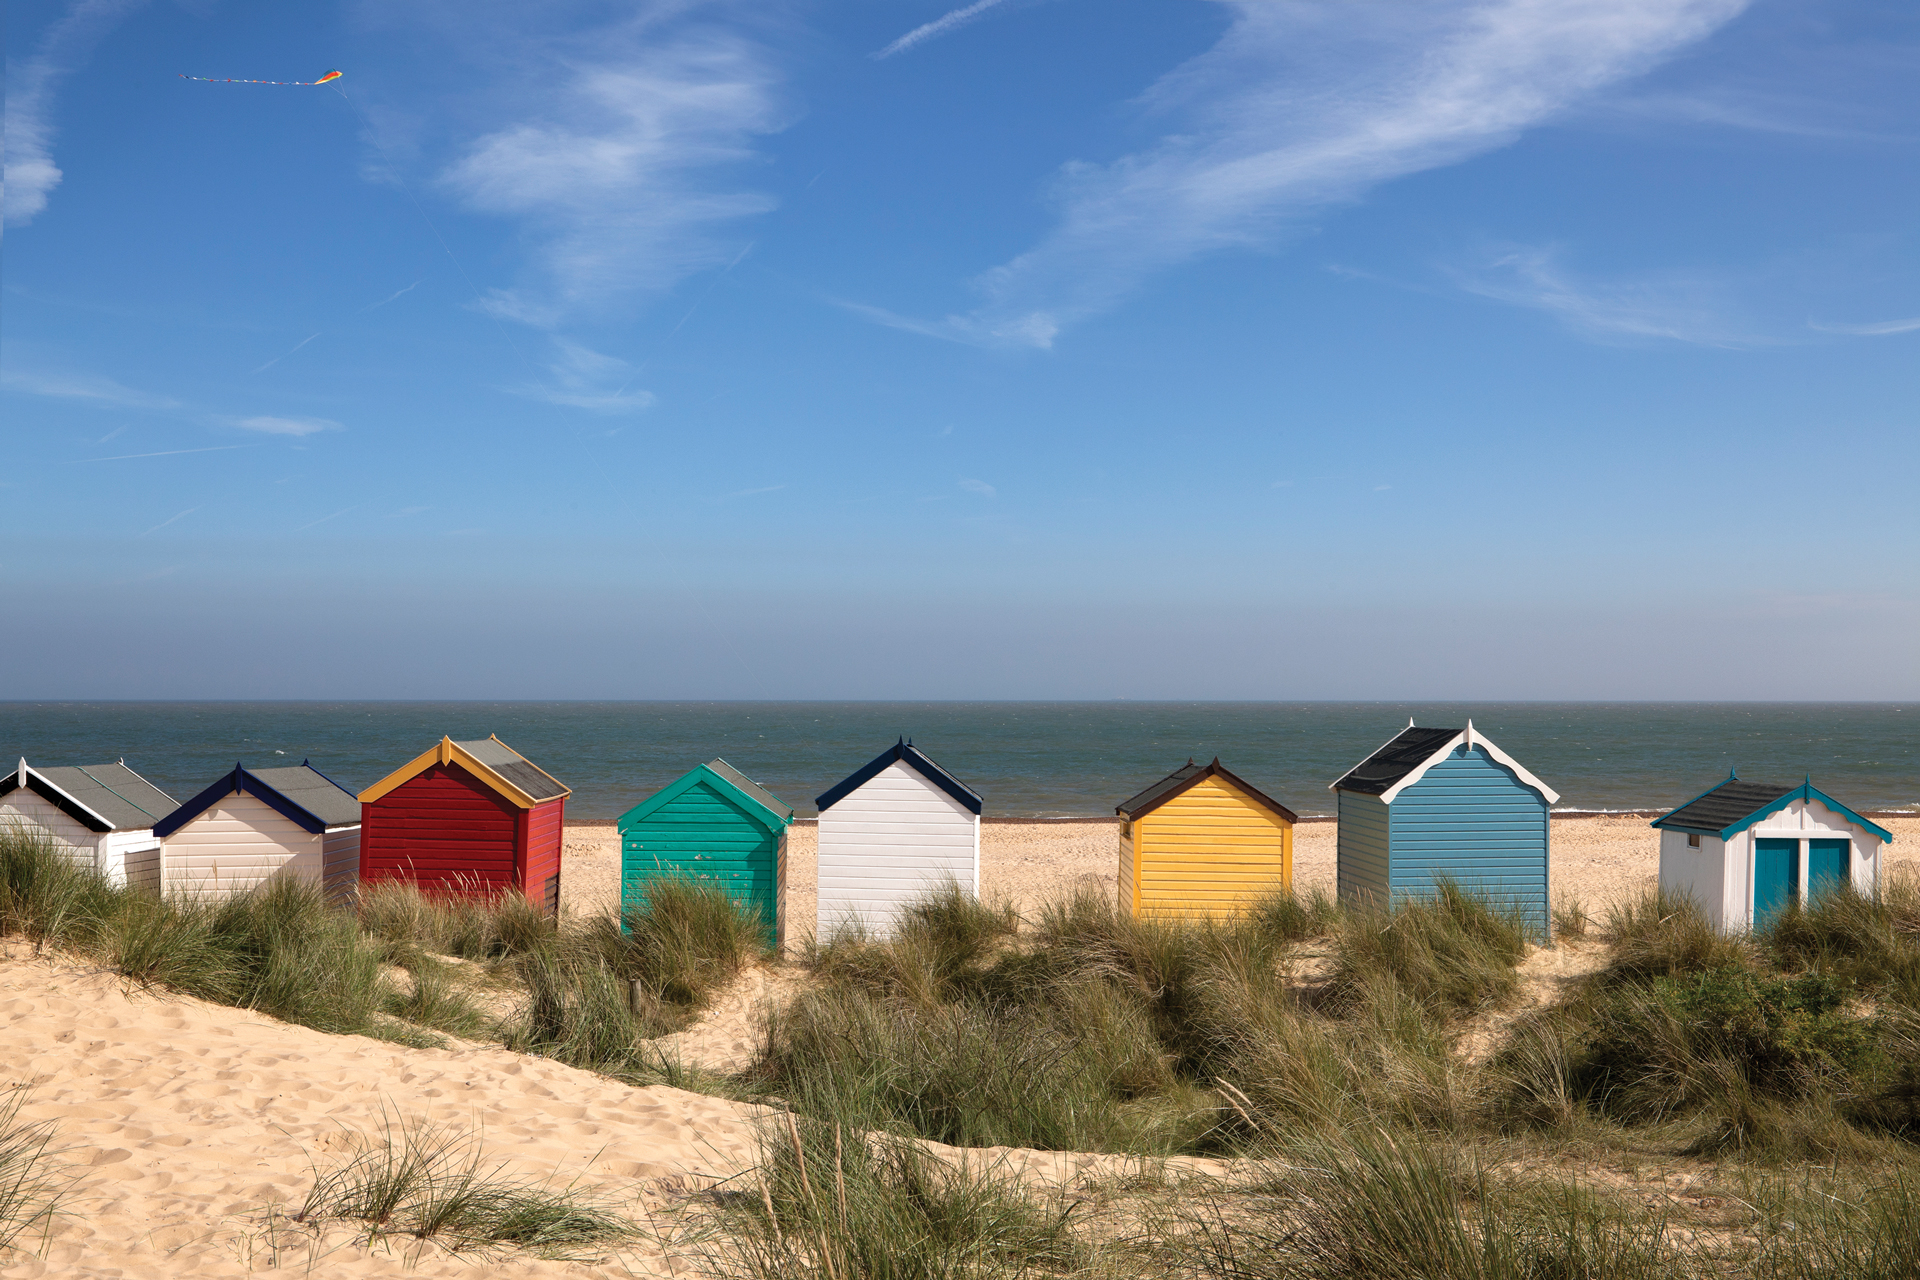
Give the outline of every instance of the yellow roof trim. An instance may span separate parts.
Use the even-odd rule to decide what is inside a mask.
[[[475,758],[445,735],[438,744],[359,794],[360,803],[374,803],[402,785],[437,764],[457,763],[518,807],[528,809],[536,807],[538,802]]]

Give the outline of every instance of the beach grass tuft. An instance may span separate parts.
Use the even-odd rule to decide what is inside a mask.
[[[56,1130],[51,1121],[27,1121],[20,1114],[30,1094],[26,1085],[14,1085],[0,1093],[0,1261],[11,1253],[28,1252],[20,1242],[37,1234],[43,1243],[73,1178],[56,1165],[52,1145]]]

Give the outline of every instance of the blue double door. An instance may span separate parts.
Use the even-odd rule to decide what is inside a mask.
[[[1760,928],[1771,922],[1793,900],[1803,898],[1800,877],[1800,840],[1791,838],[1759,838],[1755,841],[1753,914],[1754,926]],[[1814,839],[1808,841],[1808,861],[1807,874],[1812,899],[1817,899],[1848,884],[1850,842],[1845,839]]]

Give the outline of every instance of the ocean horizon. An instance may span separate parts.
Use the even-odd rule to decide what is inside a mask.
[[[459,740],[496,734],[573,789],[569,818],[612,819],[696,764],[721,756],[809,817],[815,796],[904,736],[985,797],[987,818],[1110,817],[1114,805],[1188,761],[1214,759],[1306,818],[1332,813],[1331,781],[1407,725],[1474,726],[1562,795],[1555,812],[1634,812],[1670,808],[1737,771],[1746,779],[1813,783],[1856,810],[1920,811],[1920,706],[1895,702],[1801,703],[1716,702],[592,701],[0,701],[0,747],[5,763],[78,764],[120,759],[182,801],[240,762],[262,768],[307,760],[350,791],[359,791],[449,735]]]

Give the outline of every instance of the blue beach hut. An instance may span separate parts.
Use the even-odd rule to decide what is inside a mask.
[[[779,907],[785,880],[786,833],[795,811],[720,759],[694,768],[630,810],[618,820],[622,854],[622,912],[637,906],[650,880],[672,874],[717,881],[736,902],[759,913],[773,946],[782,943],[784,921]]]
[[[1409,726],[1331,785],[1337,800],[1337,894],[1344,903],[1386,905],[1402,897],[1431,894],[1437,877],[1447,877],[1465,889],[1520,910],[1538,926],[1542,940],[1550,936],[1549,809],[1560,797],[1469,723],[1464,729],[1415,727]]]

